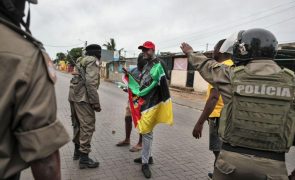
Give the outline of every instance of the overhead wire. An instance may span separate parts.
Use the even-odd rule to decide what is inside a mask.
[[[224,28],[213,31],[208,32],[201,34],[199,34],[195,36],[191,36],[191,41],[193,41],[207,38],[213,33],[215,33],[211,36],[216,36],[216,35],[221,33],[228,29],[231,29],[237,26],[242,25],[248,24],[256,21],[261,20],[265,18],[268,18],[269,16],[273,16],[273,15],[286,12],[286,11],[291,9],[295,7],[295,5],[287,8],[283,9],[285,11],[279,11],[268,14],[255,19],[249,20],[245,22],[229,26],[224,27]],[[176,43],[175,43],[168,46],[163,47],[160,49],[167,49],[171,47],[175,46]]]

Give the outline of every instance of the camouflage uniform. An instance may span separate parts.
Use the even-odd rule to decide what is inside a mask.
[[[97,59],[93,56],[86,56],[82,58],[79,58],[77,64],[80,68],[84,70],[85,74],[85,80],[79,75],[75,75],[71,81],[70,89],[69,94],[69,99],[71,107],[72,118],[74,133],[73,141],[75,144],[80,146],[80,152],[85,153],[89,153],[91,150],[90,145],[93,133],[95,130],[95,112],[92,106],[96,104],[98,107],[100,103],[99,100],[99,96],[97,90],[99,85],[98,82],[99,73],[97,63],[96,64]]]

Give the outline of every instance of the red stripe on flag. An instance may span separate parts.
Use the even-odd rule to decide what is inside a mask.
[[[141,100],[137,98],[135,99],[134,100],[133,95],[130,89],[128,89],[129,98],[129,102],[131,113],[132,118],[134,123],[134,126],[137,127],[138,121],[139,121],[141,117],[140,106],[141,106],[139,102]]]

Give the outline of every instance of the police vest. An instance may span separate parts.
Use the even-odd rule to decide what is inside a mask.
[[[287,69],[283,69],[278,73],[270,75],[255,75],[248,72],[244,66],[235,68],[232,78],[231,76],[232,92],[232,98],[230,102],[224,106],[221,116],[220,127],[219,132],[224,141],[233,146],[243,147],[258,150],[262,150],[276,152],[287,152],[292,145],[295,132],[295,104],[294,97],[295,79],[294,72]]]

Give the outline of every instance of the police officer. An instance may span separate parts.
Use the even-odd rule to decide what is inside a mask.
[[[250,180],[248,179],[263,180],[268,179],[283,180],[288,179],[287,171],[285,163],[285,152],[288,152],[293,143],[295,131],[295,108],[294,95],[295,79],[294,72],[287,69],[281,69],[273,60],[276,54],[278,43],[275,36],[269,31],[262,29],[251,29],[237,33],[229,38],[225,41],[231,41],[233,46],[233,59],[236,67],[229,67],[219,63],[211,59],[207,59],[201,54],[194,54],[192,48],[187,43],[183,43],[181,47],[184,53],[189,56],[189,61],[202,76],[207,81],[218,89],[222,96],[225,105],[221,115],[219,132],[224,142],[222,148],[221,152],[216,163],[214,172],[213,179],[218,180]]]
[[[89,168],[95,168],[99,166],[99,163],[91,159],[88,155],[91,150],[91,141],[93,133],[95,130],[95,112],[100,112],[101,110],[98,92],[97,91],[99,85],[98,82],[99,73],[98,68],[98,62],[101,57],[101,48],[98,44],[93,44],[86,47],[85,57],[78,59],[76,66],[78,73],[74,73],[74,77],[72,78],[70,87],[69,96],[69,100],[71,108],[73,126],[74,134],[73,141],[75,146],[74,155],[73,159],[76,160],[80,159],[79,163],[80,169]]]
[[[6,179],[15,180],[19,179],[21,171],[30,166],[35,179],[61,179],[60,168],[60,161],[58,149],[69,141],[69,137],[64,127],[56,116],[56,100],[54,87],[55,75],[52,62],[49,58],[44,49],[41,42],[32,37],[29,30],[29,17],[26,23],[23,19],[25,6],[26,2],[37,4],[37,0],[0,0],[0,85],[1,83],[0,95],[0,179]],[[22,25],[26,32],[21,29]]]

